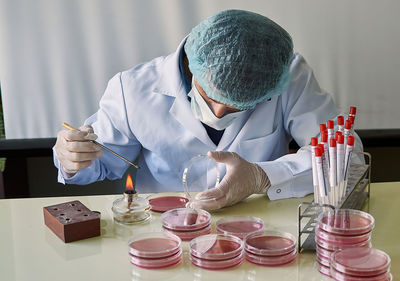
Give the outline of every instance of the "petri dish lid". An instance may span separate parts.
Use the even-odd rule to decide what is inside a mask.
[[[223,234],[210,234],[206,235],[200,236],[190,241],[190,254],[201,259],[214,260],[222,260],[231,259],[237,256],[243,252],[243,241],[239,238],[235,236]]]
[[[181,239],[175,235],[169,233],[161,232],[151,232],[147,233],[143,233],[135,235],[130,238],[128,242],[129,252],[130,255],[143,258],[162,258],[170,256],[176,254],[181,248]]]
[[[183,189],[189,199],[193,199],[195,194],[215,187],[219,184],[220,178],[220,174],[218,168],[218,164],[213,160],[206,155],[200,155],[196,156],[189,160],[183,172],[182,179]]]
[[[292,234],[285,232],[263,230],[265,231],[259,231],[249,234],[245,239],[245,250],[250,253],[258,255],[267,256],[275,256],[288,254],[292,252],[296,247],[296,238]]]
[[[250,216],[229,216],[231,217],[220,218],[216,223],[216,229],[218,233],[228,234],[236,236],[242,239],[250,233],[264,229],[264,222],[261,218]]]
[[[164,231],[167,231],[179,237],[183,241],[189,241],[201,235],[211,234],[211,226],[210,224],[205,227],[199,230],[189,231],[176,231],[168,229],[164,227],[163,226]]]
[[[180,262],[182,258],[182,251],[180,248],[176,253],[170,256],[161,258],[141,258],[136,256],[130,255],[130,262],[134,265],[144,268],[150,269],[161,268],[172,266]]]
[[[389,271],[385,273],[379,275],[368,277],[358,277],[344,274],[335,270],[336,269],[330,268],[330,273],[332,278],[338,281],[391,281],[393,278]]]
[[[333,251],[340,250],[338,249],[355,248],[360,247],[367,248],[371,248],[371,237],[367,238],[369,239],[365,241],[360,243],[352,244],[334,244],[318,237],[319,236],[315,236],[315,241],[317,245],[326,250]]]
[[[186,198],[187,197],[177,195],[176,193],[157,193],[159,194],[154,194],[148,197],[149,203],[151,207],[151,210],[155,212],[163,212],[168,211],[173,209],[182,208],[186,207],[187,202],[190,200]]]
[[[349,209],[337,209],[335,210],[329,210],[321,213],[318,217],[318,226],[325,231],[333,234],[346,235],[359,235],[371,232],[374,226],[374,218],[369,214],[365,212],[357,210]]]
[[[355,248],[342,249],[335,252],[331,257],[331,267],[337,271],[345,274],[359,277],[374,276],[382,274],[389,270],[391,261],[389,256],[384,252],[380,250],[372,248],[363,248],[357,247]]]
[[[295,248],[293,251],[288,254],[277,256],[262,256],[253,254],[247,251],[245,252],[245,256],[248,261],[259,265],[268,266],[279,266],[287,264],[292,262],[296,259],[297,255],[297,251]]]
[[[161,215],[162,224],[165,228],[170,229],[176,231],[192,231],[201,229],[210,224],[211,220],[211,215],[207,211],[199,209],[185,208],[177,208],[179,209],[174,209],[166,212]]]
[[[370,237],[372,232],[368,232],[360,235],[342,235],[334,234],[327,232],[323,230],[317,225],[315,228],[315,235],[319,238],[324,240],[332,244],[337,245],[353,245],[359,243],[361,243],[367,241]]]
[[[241,264],[243,260],[243,252],[241,252],[236,256],[232,258],[221,260],[209,260],[200,258],[191,254],[190,257],[191,262],[196,266],[202,268],[214,270],[219,270],[233,267],[237,266]]]
[[[330,272],[330,267],[325,266],[319,263],[317,263],[318,265],[318,270],[320,273],[329,277],[331,277]]]

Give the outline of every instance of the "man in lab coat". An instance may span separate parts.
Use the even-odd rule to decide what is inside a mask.
[[[198,194],[192,206],[210,210],[232,205],[255,193],[265,193],[272,200],[291,197],[300,197],[312,192],[311,159],[309,149],[300,149],[296,154],[288,154],[288,144],[293,139],[301,146],[309,145],[310,138],[319,134],[319,124],[335,118],[338,113],[330,95],[322,91],[314,77],[311,69],[300,54],[293,53],[292,39],[284,29],[266,17],[246,11],[228,10],[219,13],[201,22],[178,47],[175,53],[165,57],[160,57],[115,75],[109,82],[97,113],[87,119],[84,126],[74,131],[63,130],[59,132],[54,150],[54,161],[59,170],[59,181],[63,183],[86,184],[106,178],[112,179],[121,178],[129,165],[89,141],[94,139],[130,160],[138,159],[139,169],[136,176],[136,188],[141,192],[182,191],[182,171],[190,159],[199,154],[206,154],[214,160],[226,164],[226,173],[218,186]]]

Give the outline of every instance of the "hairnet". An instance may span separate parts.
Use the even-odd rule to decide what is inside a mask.
[[[184,48],[189,61],[189,68],[198,84],[202,87],[208,97],[218,102],[226,104],[242,110],[254,108],[257,104],[285,91],[289,78],[289,65],[293,55],[293,44],[290,35],[280,26],[266,17],[255,13],[239,10],[226,10],[209,17],[193,28],[188,37]]]

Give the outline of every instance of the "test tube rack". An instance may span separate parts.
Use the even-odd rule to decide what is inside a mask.
[[[361,210],[365,202],[370,196],[371,170],[371,155],[365,151],[361,153],[364,157],[366,164],[351,164],[349,170],[349,177],[347,183],[345,194],[342,200],[336,208],[343,209],[354,209]],[[335,207],[331,205],[321,205],[314,202],[314,201],[300,203],[298,207],[298,252],[307,250],[311,251],[315,251],[315,227],[317,223],[317,217],[324,209],[328,208],[335,209]]]

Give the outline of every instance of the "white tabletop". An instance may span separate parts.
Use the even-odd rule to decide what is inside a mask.
[[[181,264],[167,269],[148,270],[136,267],[129,263],[127,241],[133,234],[145,232],[161,231],[160,214],[152,212],[152,218],[147,223],[128,226],[113,223],[111,207],[112,202],[120,196],[112,195],[109,196],[60,197],[56,198],[12,199],[0,200],[0,280],[10,281],[17,280],[132,280],[213,280],[285,280],[332,280],[318,273],[314,253],[308,252],[299,254],[296,262],[280,267],[267,267],[255,265],[245,261],[238,267],[221,271],[200,269],[190,263],[188,249],[188,242],[183,242],[183,260]],[[400,246],[396,238],[400,235],[399,216],[395,198],[400,195],[400,183],[372,184],[371,201],[364,207],[376,218],[376,225],[372,237],[373,246],[387,252],[392,258],[392,274],[395,276],[400,273]],[[78,199],[90,209],[101,211],[101,236],[65,244],[52,232],[44,224],[42,207],[47,206]],[[260,217],[265,221],[266,228],[290,232],[297,237],[297,205],[303,201],[311,201],[312,197],[270,201],[263,195],[254,195],[238,205],[212,213],[212,226],[215,233],[215,221],[221,217],[233,215],[248,215]]]

